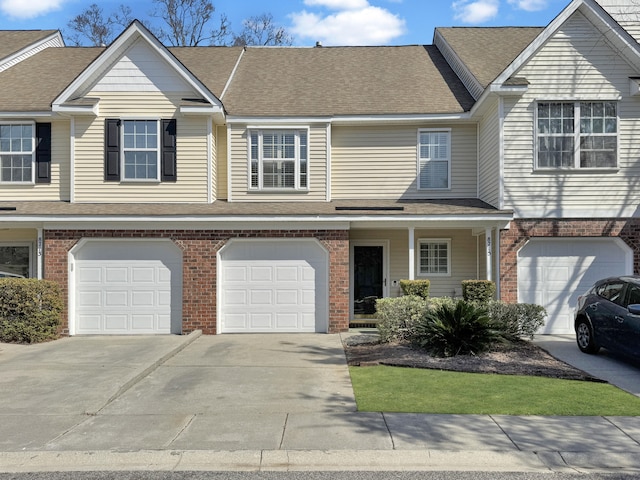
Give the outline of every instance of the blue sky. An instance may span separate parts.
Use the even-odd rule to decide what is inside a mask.
[[[294,38],[294,45],[312,45],[319,40],[325,45],[383,45],[428,44],[432,42],[434,27],[442,26],[546,26],[571,0],[280,0],[269,2],[262,0],[213,0],[217,14],[222,13],[227,15],[233,30],[240,30],[243,18],[264,13],[272,13],[276,23],[287,28]],[[134,17],[149,20],[149,13],[154,7],[153,0],[0,0],[0,29],[60,29],[64,32],[69,21],[92,3],[98,3],[106,13],[114,12],[121,3],[131,7]]]

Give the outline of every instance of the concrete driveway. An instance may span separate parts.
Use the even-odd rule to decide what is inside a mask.
[[[620,357],[604,349],[595,355],[583,354],[576,345],[575,335],[535,335],[534,342],[555,357],[593,376],[609,383],[640,397],[640,363],[629,359]]]
[[[309,422],[316,427],[322,415],[352,414],[357,409],[339,335],[293,334],[294,335],[146,336],[71,337],[45,344],[29,346],[0,345],[0,450],[42,449],[53,450],[97,450],[151,448],[225,448],[280,448],[283,444],[283,426],[294,420],[290,415],[295,414],[302,430]]]

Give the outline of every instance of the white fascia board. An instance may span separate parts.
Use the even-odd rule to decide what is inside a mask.
[[[465,120],[470,120],[471,116],[469,112],[449,114],[418,114],[396,115],[360,115],[316,117],[247,117],[227,115],[227,123],[248,124],[261,126],[270,125],[304,124],[317,123],[329,123],[335,125],[349,125],[383,123],[409,123],[431,121],[439,121],[443,122]]]
[[[136,20],[103,52],[53,101],[54,107],[64,103],[74,96],[79,89],[89,80],[112,62],[114,58],[140,38],[147,42],[149,46],[174,68],[178,74],[211,104],[223,108],[220,100],[201,83],[162,43],[138,21]]]
[[[52,106],[52,111],[59,114],[63,116],[78,115],[88,115],[99,116],[99,101],[93,105],[81,106],[67,106],[59,104],[58,105],[54,104]]]
[[[3,119],[5,118],[18,119],[48,118],[54,117],[56,116],[53,112],[49,111],[36,111],[32,112],[18,111],[16,112],[0,112],[0,118]]]

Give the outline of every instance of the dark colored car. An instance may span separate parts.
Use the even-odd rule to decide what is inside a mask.
[[[577,345],[582,352],[593,354],[598,352],[601,346],[612,352],[634,357],[640,358],[640,276],[623,276],[609,278],[598,281],[584,295],[579,297],[575,319],[575,326]]]

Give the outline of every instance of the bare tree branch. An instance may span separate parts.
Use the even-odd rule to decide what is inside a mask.
[[[284,45],[288,46],[292,44],[293,40],[283,27],[277,26],[274,22],[273,15],[269,13],[264,13],[260,15],[249,17],[243,21],[243,29],[239,34],[234,36],[234,40],[233,44],[237,46],[251,45],[262,46],[273,46]]]

